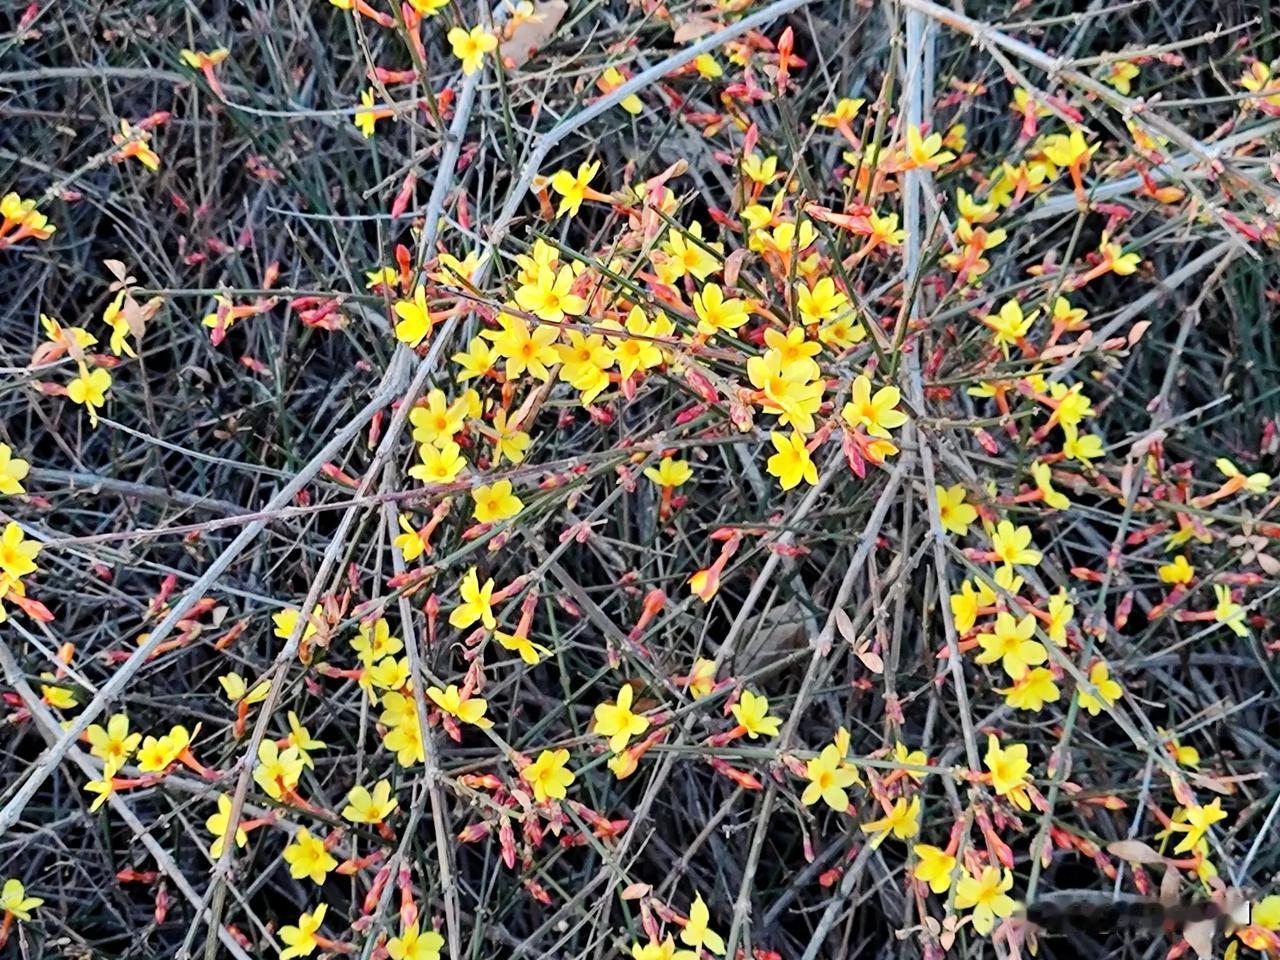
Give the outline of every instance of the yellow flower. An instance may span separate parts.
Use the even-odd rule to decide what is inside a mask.
[[[1043,708],[1045,704],[1058,701],[1060,694],[1051,671],[1040,666],[1025,672],[1017,679],[1012,687],[999,690],[1006,698],[1006,703],[1013,709],[1037,712]]]
[[[723,74],[723,69],[711,54],[705,53],[700,55],[695,59],[694,64],[699,74],[703,79],[710,80],[720,78]]]
[[[161,159],[149,145],[150,132],[140,129],[135,129],[127,120],[121,120],[119,128],[120,132],[112,136],[113,142],[123,148],[112,156],[113,162],[119,162],[130,157],[135,157],[144,167],[153,172],[159,169]]]
[[[692,951],[684,950],[677,950],[673,939],[669,934],[663,942],[652,940],[646,944],[633,944],[631,950],[632,960],[698,960],[698,954]]]
[[[610,749],[615,753],[621,753],[626,747],[631,738],[640,735],[649,727],[650,723],[646,717],[632,712],[633,690],[629,684],[625,684],[620,687],[615,703],[599,703],[594,710],[593,733],[609,738]]]
[[[900,390],[890,385],[881,388],[872,396],[870,379],[863,374],[854,379],[852,386],[852,399],[842,409],[842,418],[853,429],[863,428],[869,436],[891,439],[890,430],[902,426],[909,418],[897,408],[900,398]]]
[[[1062,450],[1065,457],[1088,464],[1093,459],[1100,458],[1103,454],[1103,443],[1101,437],[1091,434],[1077,434],[1073,431],[1064,438]]]
[[[519,429],[519,425],[511,423],[505,410],[499,410],[494,413],[492,424],[492,438],[494,450],[494,465],[500,464],[504,456],[515,464],[523,461],[531,441],[530,435]]]
[[[274,636],[287,641],[296,628],[301,611],[295,608],[287,608],[272,615],[274,627]],[[308,618],[300,639],[305,642],[316,636],[318,632],[318,625],[324,618],[323,608],[317,604],[313,609],[312,616]]]
[[[90,753],[104,762],[104,766],[117,770],[124,764],[137,748],[142,738],[141,734],[129,732],[129,719],[125,713],[117,713],[109,718],[105,728],[97,724],[90,725],[86,731],[86,737],[90,744]]]
[[[1272,478],[1264,472],[1257,472],[1247,475],[1243,474],[1233,462],[1226,458],[1219,458],[1215,461],[1215,465],[1228,479],[1243,478],[1243,488],[1250,493],[1259,494],[1266,492]]]
[[[1104,708],[1113,705],[1122,694],[1122,688],[1115,680],[1111,679],[1107,663],[1098,660],[1090,668],[1088,676],[1089,681],[1097,690],[1097,697],[1082,689],[1078,690],[1078,699],[1081,707],[1094,716],[1098,715]]]
[[[814,417],[821,405],[825,382],[819,378],[809,382],[810,377],[819,377],[818,365],[808,357],[789,362],[780,350],[770,349],[762,356],[749,358],[746,366],[750,382],[765,395],[759,401],[764,411],[779,416],[779,426],[792,426],[802,434],[810,434],[815,428]]]
[[[928,765],[928,758],[926,753],[922,750],[911,751],[903,742],[897,740],[894,747],[894,756],[896,761],[903,766],[903,770],[907,767],[924,767]],[[926,775],[925,773],[912,770],[906,770],[907,774],[918,783],[923,781]]]
[[[96,795],[89,808],[89,812],[95,812],[115,793],[115,783],[113,778],[117,770],[109,764],[105,764],[101,779],[90,780],[85,786],[85,791]]]
[[[163,771],[180,758],[181,754],[190,746],[190,734],[183,725],[173,725],[168,733],[160,737],[146,736],[143,740],[136,759],[140,770],[147,773]]]
[[[784,333],[770,327],[764,331],[764,339],[770,353],[778,356],[782,368],[789,371],[793,367],[799,367],[799,372],[792,379],[805,381],[818,378],[821,374],[820,368],[812,358],[821,352],[821,343],[806,340],[804,327],[793,327]]]
[[[281,800],[286,792],[292,792],[297,785],[305,767],[305,763],[300,752],[296,747],[290,746],[281,751],[274,741],[264,741],[259,744],[258,755],[258,763],[253,772],[254,780],[271,799]]]
[[[601,325],[611,329],[618,329],[628,335],[608,336],[614,347],[614,355],[619,367],[621,380],[629,380],[636,372],[659,366],[663,361],[662,350],[650,338],[662,335],[656,324],[650,324],[640,307],[636,306],[629,311],[625,324],[620,328],[616,320],[610,319]]]
[[[357,654],[361,662],[367,666],[378,662],[387,657],[392,657],[403,649],[403,641],[391,634],[389,625],[385,618],[380,617],[372,623],[364,622],[359,625],[357,634],[350,642],[352,648]]]
[[[581,401],[584,406],[591,404],[610,383],[608,371],[615,361],[614,351],[605,341],[604,336],[599,334],[585,334],[574,330],[567,333],[567,342],[556,347],[561,362],[560,379],[581,391]]]
[[[743,325],[748,320],[748,307],[744,300],[733,298],[726,299],[720,287],[712,282],[703,286],[701,290],[693,295],[693,305],[699,321],[697,327],[698,332],[709,337],[721,332],[732,331]]]
[[[508,380],[514,380],[527,370],[544,382],[550,379],[549,367],[559,362],[559,355],[552,345],[560,335],[558,328],[551,326],[538,326],[531,332],[524,319],[501,312],[497,317],[501,330],[484,330],[482,335],[491,340],[496,354],[505,360],[505,374]],[[533,302],[530,295],[526,295],[526,302]],[[551,283],[550,291],[554,292],[555,282]],[[542,303],[549,309],[549,299]],[[577,306],[571,300],[570,306]],[[549,276],[549,268],[544,268]],[[540,281],[535,281],[536,288]]]
[[[1200,756],[1198,751],[1194,746],[1180,744],[1177,739],[1171,737],[1166,745],[1176,762],[1193,769],[1198,767],[1200,763]],[[1166,736],[1168,732],[1160,730],[1161,735]]]
[[[322,839],[315,837],[305,828],[300,828],[295,835],[293,841],[282,850],[282,857],[289,868],[290,875],[295,879],[310,878],[316,885],[322,885],[328,873],[337,866],[337,860],[328,852]]]
[[[967,870],[962,873],[956,885],[955,907],[960,910],[972,909],[973,926],[978,933],[985,936],[994,928],[996,919],[1011,917],[1016,905],[1006,893],[1013,886],[1013,876],[1007,868],[1002,872],[993,866],[985,866],[979,878],[973,877]]]
[[[482,66],[485,55],[493,52],[498,46],[497,37],[485,30],[483,26],[477,25],[468,30],[457,26],[448,31],[447,37],[455,56],[461,60],[463,73],[469,76]]]
[[[404,514],[399,514],[397,520],[402,532],[393,539],[393,546],[400,550],[405,562],[409,563],[417,559],[427,552],[429,546],[423,533],[414,528],[409,517]]]
[[[357,109],[353,115],[353,122],[365,140],[374,136],[377,121],[393,115],[392,111],[384,107],[375,107],[375,90],[371,87],[361,92],[360,101],[363,109]]]
[[[419,454],[422,462],[410,468],[408,472],[410,476],[425,483],[436,484],[450,484],[467,469],[467,463],[457,443],[450,441],[441,446],[426,444],[419,446]]]
[[[1047,464],[1036,462],[1031,465],[1031,472],[1033,480],[1037,488],[1043,496],[1045,504],[1052,509],[1059,510],[1067,509],[1070,505],[1069,498],[1053,488],[1051,470]]]
[[[523,508],[523,503],[512,491],[512,484],[510,480],[502,479],[491,485],[482,485],[473,489],[472,496],[475,502],[474,509],[474,518],[481,523],[498,522],[516,517]]]
[[[912,849],[919,860],[913,871],[913,877],[928,884],[931,890],[936,894],[946,893],[951,885],[956,858],[937,847],[925,844],[916,844]]]
[[[1045,627],[1045,631],[1052,643],[1060,647],[1065,647],[1067,643],[1067,627],[1071,624],[1074,614],[1074,605],[1069,602],[1069,596],[1064,588],[1049,597],[1047,607],[1050,618],[1049,624]],[[1010,568],[1000,568],[1005,570]]]
[[[1044,138],[1042,145],[1042,153],[1057,167],[1067,167],[1086,164],[1098,146],[1090,147],[1087,142],[1081,129],[1075,127],[1068,135],[1054,134]]]
[[[1003,520],[998,524],[995,532],[992,536],[992,549],[1002,563],[1008,566],[1021,565],[1037,566],[1041,559],[1041,552],[1031,549],[1032,535],[1030,529],[1025,526],[1015,527],[1011,521]]]
[[[1221,798],[1216,798],[1206,806],[1194,805],[1186,808],[1181,823],[1176,817],[1169,829],[1176,832],[1182,832],[1186,834],[1174,848],[1174,853],[1182,853],[1190,851],[1198,845],[1213,825],[1227,818],[1228,814],[1221,807]]]
[[[686,461],[676,460],[668,456],[663,458],[657,467],[645,468],[644,475],[657,485],[664,487],[679,487],[688,481],[692,475],[692,468]]]
[[[215,860],[221,857],[224,846],[224,842],[232,806],[230,798],[224,794],[219,794],[217,801],[217,812],[209,817],[205,822],[206,830],[213,835],[214,839],[209,848],[209,856]],[[242,849],[247,843],[248,837],[246,832],[238,823],[235,835],[235,845]]]
[[[42,699],[49,705],[61,710],[71,709],[78,704],[78,699],[74,690],[58,685],[47,685],[41,685]],[[41,678],[53,681],[57,679],[52,672],[41,672]]]
[[[557,209],[557,217],[567,215],[572,218],[578,214],[581,205],[591,191],[590,182],[599,170],[600,161],[589,162],[583,161],[579,166],[575,175],[567,170],[560,170],[552,175],[549,182],[552,189],[562,197]]]
[[[423,763],[425,759],[425,753],[421,728],[414,717],[394,725],[389,725],[383,740],[384,746],[395,755],[398,763],[405,767]],[[388,694],[386,700],[399,694]],[[386,723],[386,713],[383,713],[383,722]]]
[[[977,640],[982,649],[975,661],[981,664],[988,664],[1000,661],[1003,668],[1012,679],[1017,680],[1025,674],[1029,666],[1043,663],[1047,658],[1047,652],[1042,644],[1032,638],[1035,632],[1035,617],[1030,613],[1018,620],[1011,613],[999,612],[993,633],[978,633]]]
[[[900,246],[905,239],[906,231],[898,227],[899,219],[898,214],[890,213],[882,216],[873,210],[868,216],[868,220],[872,229],[869,239],[876,243],[891,246]]]
[[[0,890],[0,911],[10,914],[20,920],[27,921],[31,920],[30,912],[45,903],[42,898],[27,895],[23,884],[17,878],[8,878]]]
[[[865,104],[865,98],[840,98],[831,112],[824,114],[813,114],[812,119],[818,126],[833,128],[840,124],[850,124]]]
[[[496,620],[492,608],[492,595],[495,585],[492,578],[488,578],[481,587],[475,566],[469,568],[460,583],[459,590],[462,601],[450,614],[449,623],[456,628],[463,629],[480,620],[486,629],[491,630],[496,627]]]
[[[688,687],[690,695],[696,700],[708,696],[714,689],[716,682],[714,661],[700,657],[694,663],[688,677]]]
[[[710,245],[703,239],[701,222],[693,221],[684,233],[674,227],[669,229],[666,240],[662,247],[668,258],[665,262],[671,271],[671,282],[689,274],[701,282],[720,268],[721,260],[713,250],[719,251],[719,245]]]
[[[709,928],[709,911],[699,892],[690,907],[688,920],[680,934],[681,942],[697,950],[704,950],[721,957],[725,952],[725,945],[721,936]]]
[[[991,775],[992,785],[997,794],[1007,798],[1024,811],[1029,811],[1031,807],[1030,799],[1027,793],[1027,783],[1030,766],[1027,756],[1027,747],[1023,744],[1013,744],[1008,747],[1002,747],[994,735],[989,734],[987,752],[983,760]]]
[[[849,800],[846,788],[859,780],[855,769],[844,766],[842,754],[835,744],[827,744],[818,756],[806,761],[806,776],[809,782],[801,796],[801,802],[808,807],[821,799],[832,809],[838,812],[846,812]]]
[[[861,830],[872,836],[871,845],[873,849],[878,848],[890,834],[904,840],[913,837],[919,832],[920,802],[919,796],[913,796],[909,802],[903,796],[896,799],[890,812],[883,817],[861,825]]]
[[[770,438],[776,452],[770,456],[766,464],[769,474],[777,478],[783,490],[791,490],[803,480],[812,485],[816,485],[818,478],[817,469],[807,449],[803,435],[794,430],[789,436],[779,431],[771,431]]]
[[[585,312],[587,305],[585,299],[570,291],[576,278],[572,267],[565,265],[554,271],[548,267],[541,267],[533,282],[522,285],[515,292],[515,302],[522,309],[549,323],[560,323],[567,315],[578,316]],[[495,342],[495,347],[506,356],[499,343]]]
[[[412,924],[405,926],[400,936],[389,939],[386,945],[387,954],[393,960],[439,960],[445,942],[443,937],[434,930],[420,931],[419,922],[415,920]]]
[[[57,229],[48,223],[47,216],[35,209],[36,201],[31,199],[24,200],[16,193],[12,192],[0,197],[0,249],[30,237],[37,240],[48,240]],[[16,227],[18,232],[9,234]]]
[[[1214,612],[1216,621],[1227,625],[1232,632],[1241,637],[1246,637],[1250,634],[1244,622],[1244,608],[1232,600],[1230,587],[1222,584],[1214,584],[1214,591],[1217,602]]]
[[[432,444],[442,447],[453,440],[456,434],[463,429],[467,413],[467,406],[461,398],[450,406],[442,390],[434,389],[428,392],[425,406],[417,405],[409,412],[409,420],[413,427],[412,437],[415,442],[421,444]]]
[[[961,585],[960,592],[951,594],[949,598],[950,608],[957,632],[962,635],[968,632],[975,624],[979,607],[986,605],[983,601],[983,594],[975,590],[972,582],[966,579]]]
[[[597,86],[605,94],[610,93],[625,83],[626,79],[617,67],[611,66],[605,69],[597,80]],[[637,95],[631,94],[620,101],[618,105],[627,112],[633,115],[637,115],[643,112],[643,103]]]
[[[431,332],[434,322],[427,305],[425,287],[418,285],[411,300],[402,300],[395,303],[393,307],[394,312],[399,319],[395,326],[395,335],[398,341],[412,348],[416,348]]]
[[[494,630],[495,640],[504,648],[517,653],[524,662],[531,666],[538,664],[542,658],[550,656],[551,651],[544,646],[534,643],[526,636],[506,633],[500,630]]]
[[[1009,346],[1014,345],[1027,334],[1038,313],[1036,310],[1025,317],[1019,303],[1015,300],[1010,300],[1001,307],[999,313],[985,316],[982,321],[993,331],[995,344],[1001,347],[1007,356]]]
[[[777,157],[772,155],[762,158],[759,153],[753,152],[743,157],[741,164],[742,172],[750,179],[763,186],[767,186],[779,177]]]
[[[485,716],[488,702],[483,698],[473,697],[463,700],[457,686],[451,683],[443,690],[433,686],[427,689],[427,695],[440,710],[453,716],[463,722],[485,729],[492,727],[494,723]]]
[[[391,691],[401,690],[407,685],[410,671],[407,657],[398,660],[394,657],[388,656],[373,664],[367,666],[364,672],[364,677],[374,687]]]
[[[286,740],[290,747],[297,749],[305,765],[314,768],[314,763],[310,756],[310,752],[325,749],[327,745],[321,741],[314,739],[302,724],[294,711],[290,710],[287,714],[287,721],[290,728],[290,732]]]
[[[856,322],[851,314],[847,314],[822,327],[818,332],[818,338],[820,342],[838,350],[844,350],[864,340],[866,336],[866,330],[860,322]]]
[[[313,953],[318,945],[317,934],[327,910],[327,904],[321,903],[313,913],[301,913],[297,925],[284,925],[279,931],[279,937],[286,944],[286,948],[280,951],[280,960],[290,960],[290,958],[308,956]]]
[[[949,488],[935,484],[935,494],[938,504],[940,519],[944,529],[958,536],[962,536],[966,534],[970,525],[977,519],[978,515],[976,508],[966,502],[966,491],[962,484],[956,484]]]
[[[935,170],[943,164],[955,159],[955,154],[942,149],[942,135],[935,132],[924,138],[919,127],[912,125],[907,128],[907,145],[906,152],[909,162],[907,169],[920,168]]]
[[[749,689],[744,689],[739,700],[731,708],[732,714],[751,740],[761,735],[773,737],[778,735],[781,719],[768,715],[769,701],[765,696],[753,694]]]
[[[462,371],[457,378],[459,382],[464,382],[468,379],[481,377],[488,373],[497,361],[498,356],[481,335],[471,339],[466,351],[454,354],[451,359],[461,367]]]
[[[259,683],[250,691],[245,680],[238,672],[231,672],[218,677],[219,683],[230,702],[235,703],[242,701],[249,705],[261,702],[267,697],[270,689],[270,682],[264,680]]]
[[[98,420],[98,409],[105,405],[106,397],[112,383],[112,376],[107,370],[99,367],[90,371],[81,361],[78,375],[66,386],[67,398],[73,403],[85,406],[89,414],[91,424],[96,427]]]
[[[575,781],[575,776],[566,766],[570,757],[568,749],[542,750],[535,761],[527,766],[521,771],[520,776],[532,788],[536,803],[544,803],[549,799],[565,799],[567,795],[566,788]]]
[[[1280,931],[1280,894],[1273,894],[1264,898],[1251,909],[1251,922],[1268,930]]]
[[[456,286],[460,283],[467,285],[473,285],[479,274],[479,269],[483,263],[479,250],[470,250],[461,260],[447,252],[441,252],[438,259],[442,269],[432,276],[440,282]]]
[[[1083,418],[1093,415],[1091,399],[1083,394],[1083,385],[1078,383],[1068,387],[1061,383],[1055,383],[1050,386],[1050,395],[1055,402],[1057,419],[1067,437],[1073,436]]]
[[[0,495],[17,495],[26,492],[21,482],[29,474],[29,463],[22,459],[13,457],[11,448],[8,444],[0,443]]]
[[[962,220],[970,224],[984,224],[989,223],[995,219],[997,215],[996,205],[992,202],[978,202],[968,193],[961,188],[957,192],[957,208],[959,216]]]
[[[360,785],[353,786],[347,796],[348,803],[341,812],[342,817],[352,823],[379,824],[397,808],[398,800],[391,796],[391,786],[386,778],[377,780],[372,791]]]
[[[1161,581],[1170,585],[1187,585],[1192,581],[1195,575],[1195,570],[1184,555],[1177,555],[1170,564],[1161,565],[1158,569],[1158,576]]]

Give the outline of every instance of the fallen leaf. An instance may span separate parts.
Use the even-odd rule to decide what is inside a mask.
[[[855,642],[856,636],[854,626],[846,611],[842,608],[835,609],[835,624],[840,634],[845,640],[851,644]]]
[[[1108,844],[1107,851],[1118,858],[1127,862],[1147,865],[1164,863],[1166,858],[1144,842],[1136,840],[1121,840]]]
[[[136,340],[140,342],[145,331],[146,318],[140,305],[135,301],[131,295],[126,295],[122,307],[122,312],[125,318],[131,334]]]
[[[1129,346],[1133,346],[1140,340],[1151,325],[1151,321],[1141,321],[1134,324],[1129,333],[1127,338]]]
[[[1215,920],[1206,920],[1187,924],[1183,931],[1183,937],[1200,959],[1213,957],[1213,942],[1215,930]]]
[[[855,651],[856,655],[866,668],[877,675],[883,674],[884,670],[884,663],[880,655],[869,649],[863,648]]]
[[[693,16],[683,20],[674,32],[674,43],[681,44],[689,42],[710,34],[720,29],[722,25],[705,17]]]
[[[533,3],[533,14],[520,19],[509,31],[500,44],[499,51],[505,65],[510,69],[518,68],[528,61],[553,35],[568,9],[568,4],[563,0],[547,0]]]

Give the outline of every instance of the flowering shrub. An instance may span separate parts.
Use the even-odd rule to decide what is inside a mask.
[[[1090,14],[1063,18],[1057,4],[764,2],[585,4],[545,0],[470,9],[436,0],[334,0],[210,12],[108,2],[85,29],[34,3],[10,24],[12,112],[0,161],[0,267],[7,285],[0,449],[0,648],[6,727],[0,942],[48,955],[464,957],[619,955],[641,960],[877,955],[897,944],[916,957],[1115,949],[1104,929],[1049,936],[1021,908],[1047,892],[1084,889],[1213,902],[1233,918],[1147,931],[1165,955],[1280,955],[1275,761],[1278,400],[1274,380],[1280,93],[1267,36],[1246,5],[1179,9],[1146,25]]]

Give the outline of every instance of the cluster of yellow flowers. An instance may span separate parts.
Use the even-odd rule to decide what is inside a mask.
[[[9,520],[0,533],[0,624],[7,619],[6,603],[12,603],[34,615],[40,616],[40,610],[27,599],[25,579],[38,571],[37,559],[42,548],[42,543],[27,538],[26,533],[19,523]],[[30,462],[15,456],[9,444],[0,443],[0,496],[17,496],[26,493],[23,483],[30,471]]]
[[[397,856],[414,776],[450,791],[471,820],[458,843],[495,836],[499,856],[535,899],[550,903],[533,861],[548,836],[563,848],[614,840],[628,825],[598,810],[593,770],[626,782],[687,716],[708,730],[691,754],[740,789],[787,797],[808,838],[812,824],[838,823],[873,851],[898,851],[920,903],[928,889],[983,937],[1015,915],[1015,853],[1003,838],[1053,814],[1036,762],[1054,778],[1064,762],[998,718],[1043,724],[1060,702],[1087,725],[1122,718],[1137,679],[1089,618],[1077,618],[1080,590],[1044,587],[1049,543],[1038,523],[1101,493],[1150,524],[1131,533],[1177,551],[1143,584],[1164,598],[1145,614],[1251,635],[1242,590],[1259,582],[1216,572],[1193,551],[1213,539],[1207,508],[1229,497],[1251,509],[1271,492],[1271,477],[1220,458],[1210,493],[1168,468],[1158,441],[1132,462],[1132,478],[1107,470],[1101,395],[1075,359],[1116,349],[1097,337],[1080,291],[1106,276],[1133,277],[1144,261],[1112,236],[1127,215],[1114,216],[1079,261],[1047,258],[993,294],[991,253],[1008,243],[1021,205],[1076,198],[1083,220],[1097,185],[1123,168],[1070,105],[1018,86],[1008,106],[1021,131],[1016,158],[976,167],[965,129],[864,115],[865,100],[842,97],[811,121],[843,163],[828,180],[844,193],[842,209],[827,209],[727,92],[722,116],[700,121],[709,140],[727,129],[734,150],[718,153],[728,209],[683,200],[669,181],[688,170],[682,161],[650,180],[624,182],[594,154],[532,180],[538,211],[558,239],[534,231],[514,250],[461,246],[484,234],[461,215],[439,219],[448,241],[373,262],[362,295],[333,292],[335,311],[351,296],[386,308],[388,346],[424,357],[459,320],[471,332],[422,395],[405,399],[413,446],[405,474],[428,489],[391,490],[395,569],[383,594],[361,597],[361,566],[353,559],[346,594],[271,615],[274,639],[295,640],[308,694],[345,682],[360,712],[361,765],[349,773],[332,726],[289,709],[273,716],[281,674],[217,676],[226,701],[202,720],[234,742],[247,741],[249,800],[195,757],[202,725],[135,733],[125,711],[88,726],[83,738],[102,773],[86,785],[95,812],[118,793],[193,774],[206,783],[208,855],[216,861],[269,836],[290,876],[310,889],[365,872],[367,904],[399,887],[399,926],[373,935],[364,952],[394,960],[439,960],[445,944]],[[736,443],[792,505],[835,488],[834,477],[874,483],[895,456],[904,499],[925,497],[932,545],[957,566],[940,565],[929,595],[944,602],[946,646],[928,655],[956,669],[965,696],[992,695],[997,717],[966,731],[967,765],[955,766],[895,716],[905,701],[884,696],[888,736],[864,757],[854,750],[852,710],[819,728],[770,672],[730,674],[724,660],[684,654],[676,675],[644,646],[668,576],[688,589],[679,616],[716,598],[738,545],[759,536],[763,553],[793,561],[808,549],[769,502],[758,518],[717,520],[718,558],[692,574],[665,565],[693,536],[677,518],[714,469],[715,450]],[[456,72],[472,80],[517,59],[516,30],[544,16],[529,2],[509,3],[486,24],[457,23],[445,0],[410,0],[385,13],[368,0],[329,0],[333,7],[405,38],[416,70],[374,68],[341,136],[360,146],[410,111],[442,123],[454,89],[398,103],[388,88],[423,80],[424,24],[439,23]],[[537,520],[569,516],[559,543],[591,541],[598,520],[577,515],[578,479],[594,470],[656,508],[649,535],[658,573],[618,565],[618,595],[643,597],[644,613],[629,634],[572,592],[539,597],[549,569]],[[162,301],[139,304],[121,273],[95,331],[45,315],[32,369],[74,361],[71,380],[39,386],[80,406],[97,427],[119,365],[141,353],[140,332]],[[572,634],[534,628],[540,598],[609,633],[584,701],[564,684],[569,733],[534,723],[518,742],[500,724],[524,724],[517,682],[542,676],[580,650]],[[1198,804],[1176,777],[1201,757],[1161,730],[1177,806],[1155,812],[1170,869],[1186,869],[1206,884],[1216,876],[1212,831],[1229,816],[1220,799]],[[685,914],[643,890],[642,940],[626,939],[633,960],[694,960],[727,953],[700,891]],[[687,404],[638,443],[626,430],[597,463],[543,464],[569,425],[623,426],[653,398]],[[41,549],[39,528],[8,521],[0,535],[0,601],[42,620],[48,612],[26,595]],[[977,480],[940,455],[941,483],[920,486],[908,469],[947,430],[990,455],[993,479]],[[325,899],[276,931],[282,960],[359,949],[323,934],[331,906]],[[723,48],[736,67],[767,47],[776,96],[743,73],[746,104],[785,94],[792,44],[757,34]],[[274,310],[275,263],[253,303],[217,294],[200,322],[217,346],[234,324]],[[0,250],[56,232],[36,203],[11,192],[0,199]],[[156,172],[155,116],[134,124],[122,119],[102,159]],[[928,333],[899,262],[910,239],[930,304],[946,297],[959,321]],[[937,239],[912,237],[893,206],[918,176],[937,211]],[[1240,79],[1242,108],[1280,116],[1280,97],[1269,65],[1255,62]],[[1280,950],[1280,897],[1264,899],[1237,940],[1262,952]],[[972,788],[966,814],[939,830],[928,787],[938,779]],[[1,940],[43,902],[12,878],[0,890]],[[80,705],[66,668],[40,674],[41,701],[64,713]],[[25,497],[30,464],[0,442],[0,496]],[[180,52],[219,98],[228,49]],[[594,64],[575,89],[612,94],[629,82],[628,66]],[[921,392],[979,408],[972,419],[931,418],[915,404]],[[1141,70],[1135,61],[1108,59],[1097,78],[1125,97]],[[1165,144],[1134,117],[1127,122],[1138,156],[1163,161]],[[507,549],[526,533],[538,559],[508,583]],[[465,745],[463,764],[437,764],[435,734]],[[723,76],[720,61],[705,52],[685,68],[705,80]],[[616,101],[628,124],[654,106],[635,94]],[[584,253],[571,246],[591,219],[607,224]],[[1183,191],[1145,182],[1143,196],[1170,205]],[[884,673],[886,662],[846,637],[870,673]],[[951,376],[948,344],[978,361]],[[1089,837],[1052,838],[1097,855]],[[336,766],[340,786],[326,798],[325,768]],[[908,382],[901,363],[908,355],[925,378]],[[620,649],[645,669],[625,673]],[[476,545],[449,555],[439,541]],[[1073,567],[1081,583],[1104,575]]]

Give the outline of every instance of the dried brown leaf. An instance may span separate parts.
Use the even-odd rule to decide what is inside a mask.
[[[518,68],[527,62],[553,35],[567,12],[568,6],[566,0],[545,0],[533,3],[533,14],[518,21],[509,31],[499,45],[499,52],[508,68]]]

